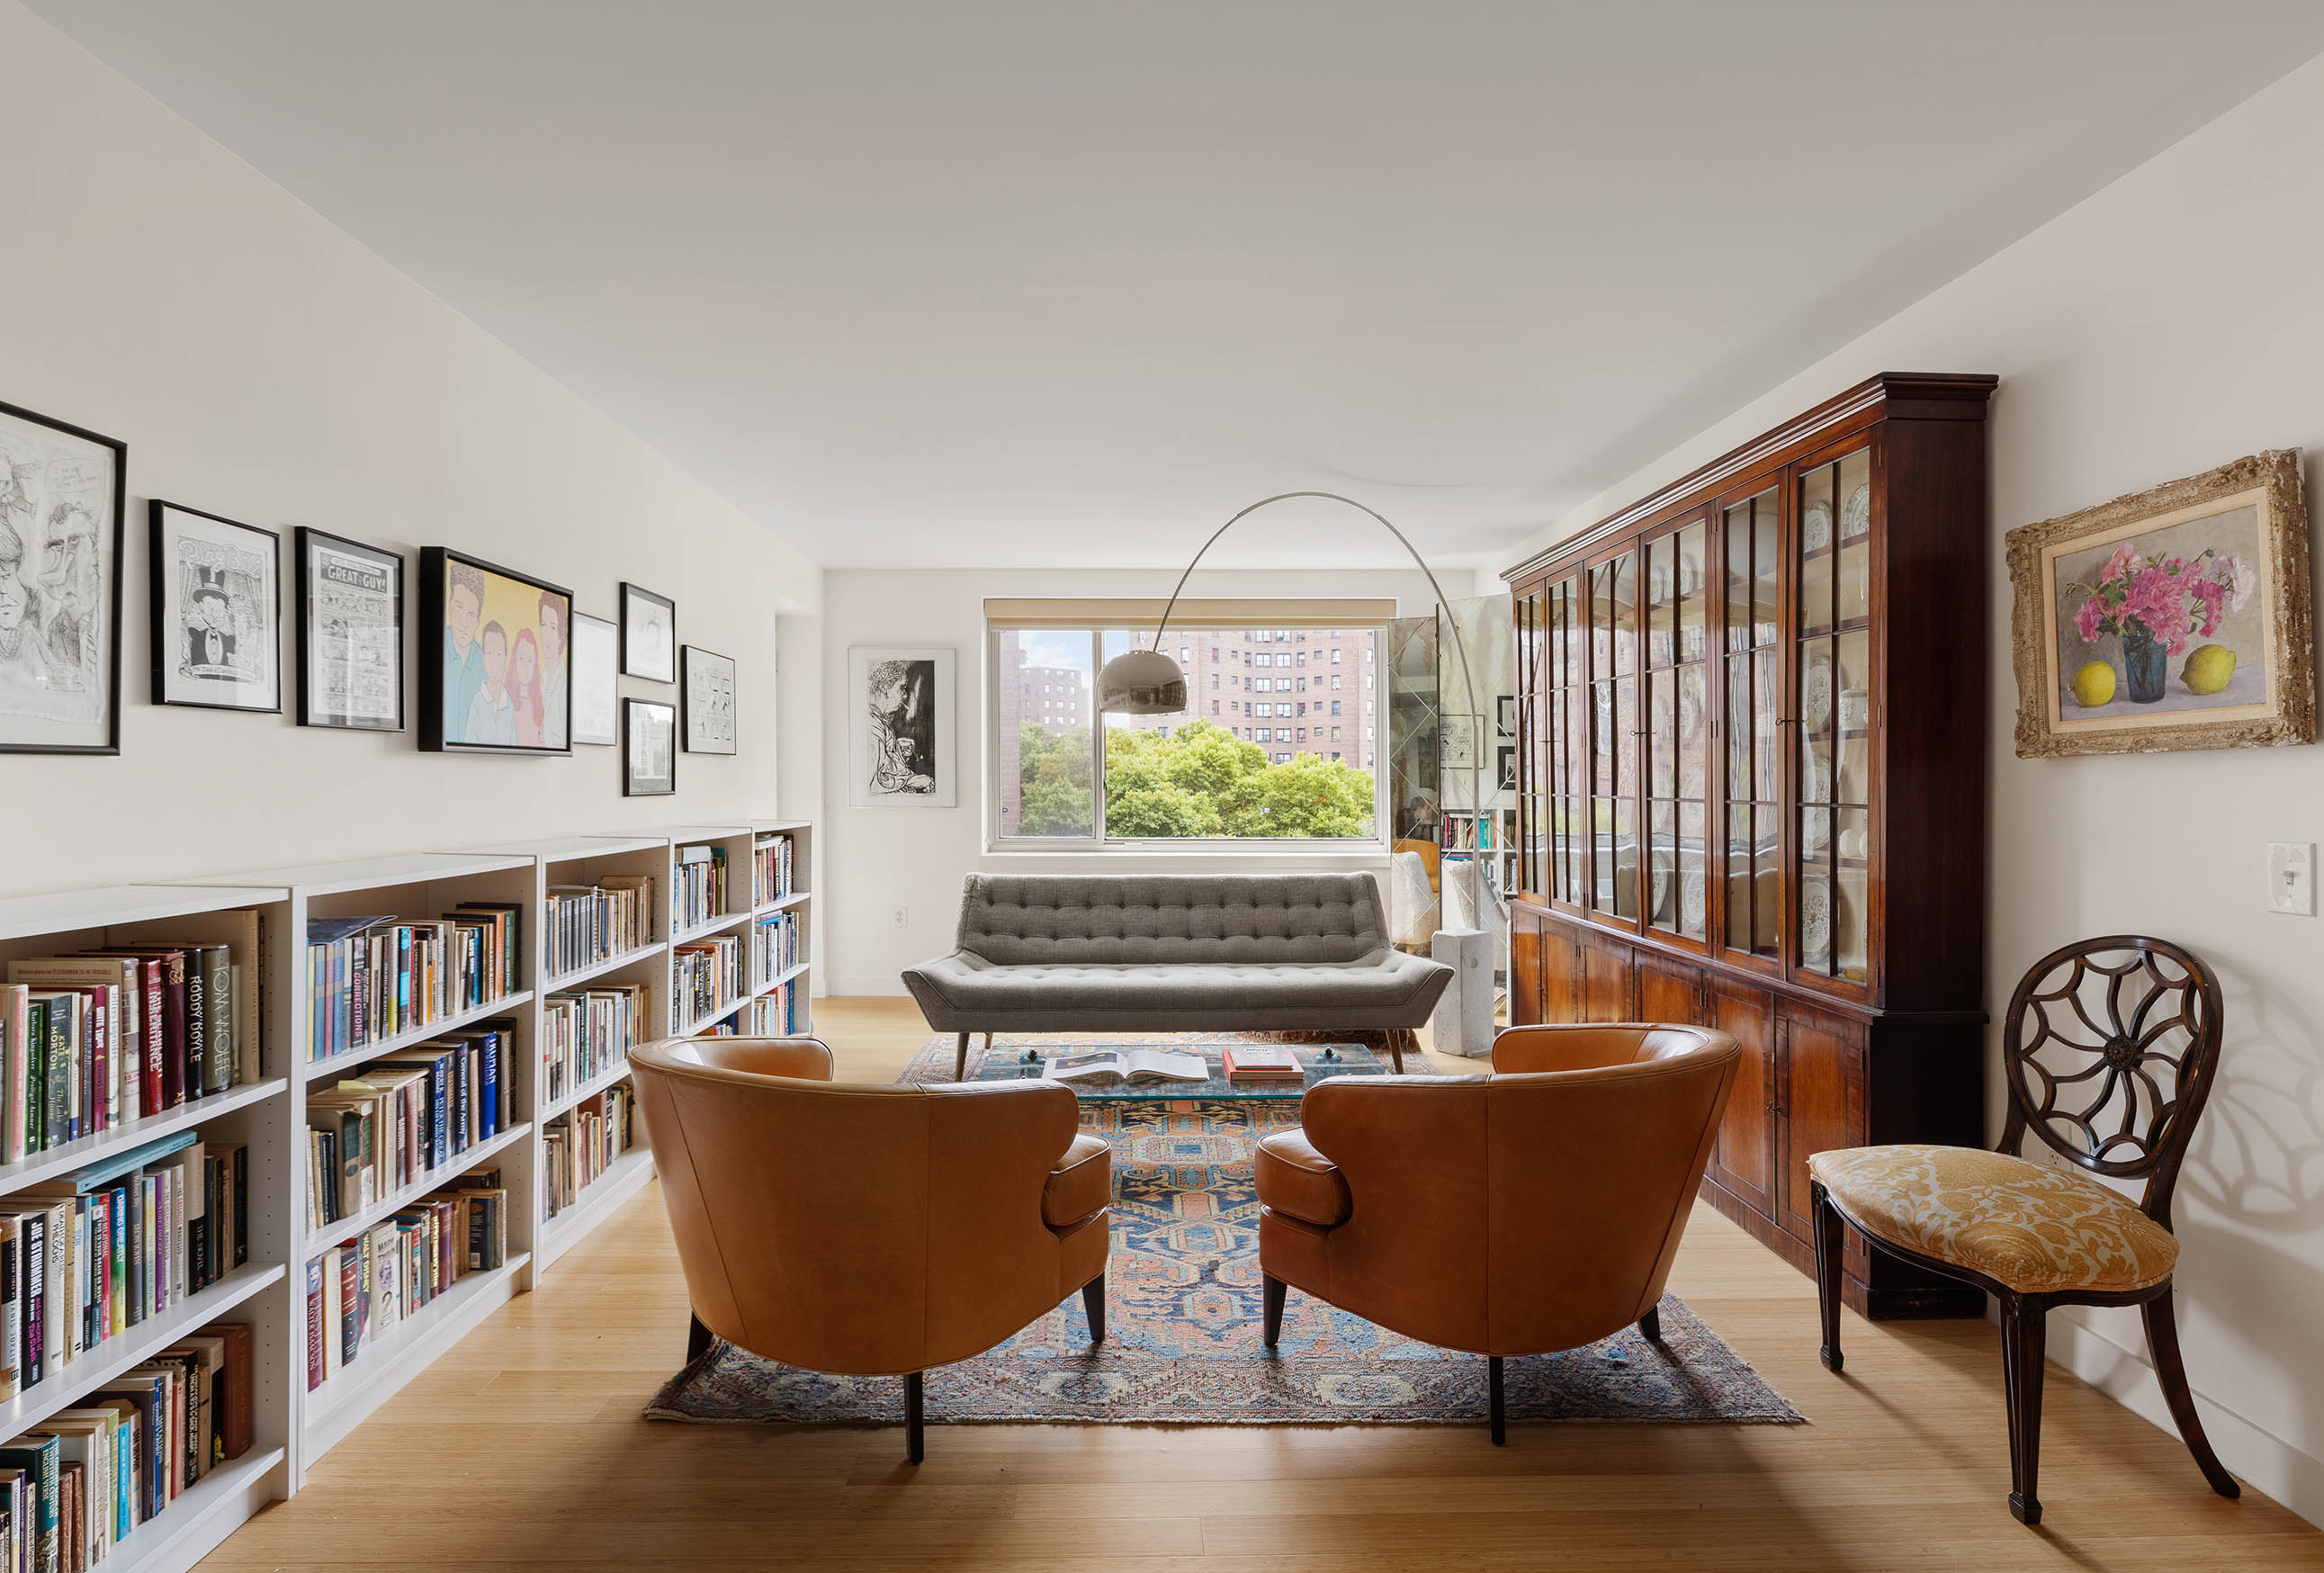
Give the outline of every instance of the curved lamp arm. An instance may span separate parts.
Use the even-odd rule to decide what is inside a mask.
[[[1232,515],[1205,541],[1177,581],[1157,627],[1155,648],[1158,651],[1171,615],[1193,571],[1217,540],[1246,516],[1276,503],[1302,498],[1333,501],[1353,507],[1376,521],[1397,539],[1426,578],[1445,616],[1460,662],[1471,724],[1481,721],[1467,651],[1449,600],[1435,575],[1407,537],[1382,514],[1348,496],[1323,491],[1303,490],[1274,495],[1248,505]],[[1484,850],[1481,832],[1471,859],[1472,884],[1506,914],[1507,908],[1500,893],[1484,875]],[[1472,736],[1471,742],[1471,808],[1481,825],[1486,810],[1481,791],[1481,739]]]

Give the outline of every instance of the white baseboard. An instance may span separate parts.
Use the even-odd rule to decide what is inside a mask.
[[[823,996],[906,996],[908,992],[895,973],[880,975],[854,976],[826,975],[827,993]]]

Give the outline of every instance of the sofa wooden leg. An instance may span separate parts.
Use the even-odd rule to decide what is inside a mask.
[[[1840,1276],[1843,1270],[1844,1221],[1821,1183],[1811,1180],[1811,1210],[1821,1331],[1821,1359],[1825,1367],[1835,1374],[1842,1372],[1844,1362],[1840,1337]]]
[[[1642,1337],[1655,1343],[1662,1343],[1663,1337],[1658,1306],[1647,1310],[1637,1321],[1636,1325]]]
[[[1394,1074],[1400,1075],[1404,1074],[1404,1054],[1406,1043],[1414,1035],[1407,1030],[1398,1029],[1390,1029],[1387,1031],[1385,1046],[1389,1051]]]
[[[955,1082],[965,1079],[965,1060],[972,1034],[964,1031],[958,1034],[956,1052]]]
[[[918,1465],[924,1459],[923,1399],[923,1373],[914,1372],[905,1375],[905,1397],[908,1463]]]
[[[1278,1344],[1286,1300],[1286,1283],[1275,1276],[1263,1274],[1263,1341],[1270,1349]]]
[[[1102,1272],[1084,1285],[1081,1291],[1093,1345],[1102,1343],[1105,1337],[1105,1301],[1106,1274]]]
[[[1504,1364],[1501,1356],[1489,1356],[1489,1420],[1490,1439],[1495,1446],[1505,1446],[1507,1434],[1504,1395]]]
[[[691,1319],[686,1362],[690,1365],[707,1352],[713,1343],[713,1335],[696,1316]]]

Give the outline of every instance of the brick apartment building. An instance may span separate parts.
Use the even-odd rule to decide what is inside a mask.
[[[1370,772],[1376,767],[1380,717],[1374,631],[1327,629],[1250,630],[1176,630],[1164,634],[1163,646],[1188,674],[1193,717],[1121,717],[1114,722],[1166,733],[1194,717],[1222,726],[1237,737],[1256,743],[1277,763],[1308,753]],[[1132,647],[1151,647],[1151,634],[1131,634]]]

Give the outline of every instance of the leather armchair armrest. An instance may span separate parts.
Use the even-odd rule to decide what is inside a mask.
[[[1646,1047],[1654,1030],[1637,1024],[1539,1024],[1504,1030],[1495,1039],[1491,1053],[1492,1070],[1498,1075],[1591,1070],[1628,1064],[1647,1056]]]
[[[1064,1231],[1074,1227],[1109,1206],[1111,1198],[1111,1147],[1103,1138],[1086,1133],[1077,1133],[1049,1174],[1043,1191],[1043,1218],[1054,1230]]]
[[[1352,1212],[1352,1197],[1346,1180],[1336,1165],[1314,1146],[1302,1129],[1271,1133],[1259,1144],[1256,1159],[1257,1189],[1262,1206],[1327,1229],[1345,1221]]]
[[[715,1070],[828,1082],[834,1079],[834,1063],[829,1048],[813,1037],[753,1038],[715,1036],[664,1040],[649,1046],[678,1064],[697,1066]]]

